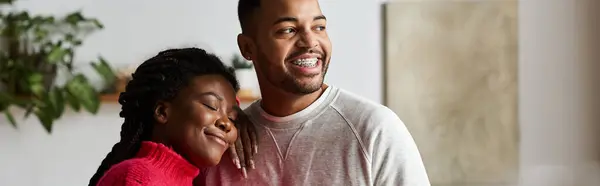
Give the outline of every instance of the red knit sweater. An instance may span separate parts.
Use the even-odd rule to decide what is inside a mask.
[[[99,181],[97,186],[176,186],[192,186],[193,180],[199,173],[199,169],[190,163],[185,159],[171,149],[161,144],[152,142],[142,142],[140,150],[134,158],[126,160],[111,167]]]

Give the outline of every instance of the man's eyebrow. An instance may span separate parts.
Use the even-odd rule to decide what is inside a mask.
[[[294,17],[280,17],[282,18],[278,18],[273,24],[274,25],[284,22],[298,22],[298,19]]]
[[[327,18],[323,15],[318,15],[320,16],[315,16],[313,19],[314,21],[319,20],[327,20]]]
[[[298,19],[294,17],[282,17],[278,19],[272,24],[274,25],[284,22],[298,22]],[[315,21],[318,20],[327,20],[325,16],[323,15],[318,15],[320,16],[316,16],[312,19]]]
[[[198,95],[199,96],[212,96],[216,98],[220,101],[223,101],[224,99],[224,98],[217,94],[213,92],[205,92]]]

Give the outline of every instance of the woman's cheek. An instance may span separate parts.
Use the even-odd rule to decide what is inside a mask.
[[[228,134],[230,138],[231,143],[235,143],[236,139],[237,141],[238,135],[238,131],[236,127],[233,127],[231,132],[228,133],[230,134]]]

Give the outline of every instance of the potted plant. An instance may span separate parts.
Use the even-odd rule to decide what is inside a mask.
[[[258,92],[256,74],[253,68],[252,62],[246,60],[239,55],[235,53],[232,58],[232,65],[235,70],[235,72],[240,84],[240,90],[237,94],[241,97],[248,98],[253,98],[257,96]]]
[[[24,118],[34,114],[39,120],[45,129],[50,133],[55,120],[61,117],[65,109],[65,105],[68,105],[76,111],[83,109],[94,114],[98,111],[100,104],[100,94],[82,73],[76,71],[74,64],[75,49],[82,45],[82,38],[86,35],[103,28],[102,24],[97,19],[85,17],[78,11],[70,13],[63,17],[40,15],[32,15],[27,11],[12,11],[8,12],[0,12],[0,42],[2,46],[0,52],[0,112],[3,112],[9,122],[16,127],[17,123],[9,107],[14,106],[25,109]],[[92,65],[104,80],[105,83],[110,84],[114,81],[114,73],[107,61],[100,57]],[[55,83],[58,72],[66,76],[66,82],[62,84]],[[8,6],[12,6],[13,0],[0,2],[1,10],[6,10]]]

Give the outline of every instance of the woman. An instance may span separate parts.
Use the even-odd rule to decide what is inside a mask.
[[[236,94],[239,86],[233,71],[225,66],[218,57],[201,49],[193,48],[184,49],[172,49],[161,52],[156,56],[142,63],[136,70],[126,88],[119,98],[119,102],[122,106],[121,116],[125,120],[120,132],[121,140],[113,146],[112,150],[102,162],[96,173],[90,181],[90,185],[192,185],[192,181],[199,173],[202,168],[213,166],[218,164],[224,152],[233,145],[239,135],[234,123],[239,114],[243,114],[237,107]]]

